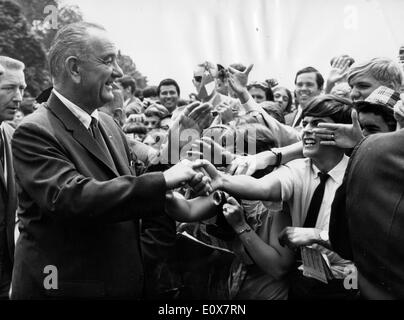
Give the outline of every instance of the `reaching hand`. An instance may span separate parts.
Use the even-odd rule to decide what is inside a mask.
[[[248,77],[253,67],[253,63],[247,67],[245,71],[242,72],[235,69],[231,67],[229,67],[229,83],[232,89],[236,94],[240,96],[246,88],[248,83]]]
[[[193,187],[199,191],[207,194],[211,193],[210,180],[207,174],[204,180],[204,174],[198,169],[202,168],[204,164],[200,161],[192,162],[186,159],[184,159],[164,172],[163,174],[166,181],[167,190],[173,189],[181,186],[188,183]]]
[[[227,102],[221,102],[216,108],[217,112],[219,113],[220,119],[222,124],[226,124],[233,120],[234,118],[233,111],[231,105]]]
[[[283,246],[287,245],[291,249],[297,248],[301,246],[305,246],[310,245],[314,243],[316,238],[316,229],[312,228],[287,227],[286,227],[278,236],[279,243]]]
[[[226,165],[230,163],[235,156],[229,152],[215,141],[209,137],[202,137],[200,140],[196,140],[192,145],[191,150],[187,152],[187,155],[193,159],[205,159],[211,162],[216,165]]]
[[[234,198],[230,196],[230,197],[227,198],[227,203],[223,205],[223,214],[227,221],[233,228],[236,231],[243,228],[243,227],[247,225],[247,222],[246,222],[243,208],[240,205]]]
[[[221,189],[223,185],[223,181],[222,174],[221,172],[217,170],[213,164],[207,160],[204,159],[199,161],[202,163],[202,167],[211,180],[210,182],[211,190],[212,191],[219,189]]]
[[[196,129],[200,132],[209,126],[213,120],[212,114],[211,113],[212,109],[212,105],[209,103],[205,103],[201,104],[200,102],[193,102],[186,107],[180,117],[179,122],[180,126],[180,130],[191,129]]]
[[[263,169],[271,165],[275,165],[277,160],[275,155],[271,152],[265,151],[255,155],[241,156],[236,157],[232,162],[227,172],[232,175],[248,175],[250,176],[255,173],[255,171]]]
[[[352,120],[352,124],[323,123],[319,123],[317,128],[313,129],[313,132],[321,139],[320,144],[324,145],[337,146],[341,148],[352,148],[364,138],[358,119],[358,113],[354,108],[351,113]]]

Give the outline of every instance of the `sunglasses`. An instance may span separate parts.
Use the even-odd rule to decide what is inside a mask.
[[[194,76],[194,80],[197,82],[201,82],[202,80],[202,76]]]

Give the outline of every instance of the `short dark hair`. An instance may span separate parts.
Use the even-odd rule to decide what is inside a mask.
[[[347,124],[352,123],[351,116],[352,106],[352,102],[351,100],[334,95],[330,94],[324,94],[312,98],[302,112],[303,117],[307,116],[320,117],[329,117],[336,123],[343,123]]]
[[[397,126],[397,121],[394,117],[394,111],[392,108],[385,106],[387,105],[376,104],[365,101],[359,101],[355,103],[354,102],[354,106],[357,110],[359,114],[359,112],[366,113],[373,113],[373,114],[381,116],[383,120],[387,125],[389,129],[389,131],[395,131]]]
[[[320,72],[316,69],[313,67],[309,66],[298,71],[296,74],[294,83],[296,84],[297,82],[297,77],[302,74],[307,73],[315,73],[316,75],[316,81],[318,88],[322,88],[324,84],[324,79]]]
[[[122,86],[125,90],[127,87],[131,87],[131,93],[134,94],[136,90],[136,82],[134,78],[130,76],[125,76],[118,80],[118,81]]]
[[[147,86],[147,87],[143,89],[143,97],[145,98],[154,97],[158,96],[157,90],[157,86]]]
[[[180,89],[178,83],[173,79],[168,78],[163,80],[159,83],[159,84],[157,88],[157,92],[158,96],[160,95],[161,87],[164,86],[174,85],[177,91],[178,96],[180,96]]]

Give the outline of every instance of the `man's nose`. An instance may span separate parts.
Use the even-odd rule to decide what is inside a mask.
[[[351,100],[358,100],[360,97],[360,93],[357,89],[353,88],[350,93],[350,96]]]
[[[117,78],[121,78],[123,76],[123,72],[121,68],[117,62],[115,61],[113,68],[113,76]]]
[[[23,90],[19,89],[18,88],[15,92],[13,99],[14,102],[18,102],[18,103],[22,102],[23,94]]]

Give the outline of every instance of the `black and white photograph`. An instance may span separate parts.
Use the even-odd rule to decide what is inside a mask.
[[[0,0],[0,304],[10,304],[11,300],[132,301],[154,319],[221,318],[247,319],[256,301],[259,308],[268,308],[264,300],[314,301],[404,300],[404,131],[404,0],[143,0]]]

